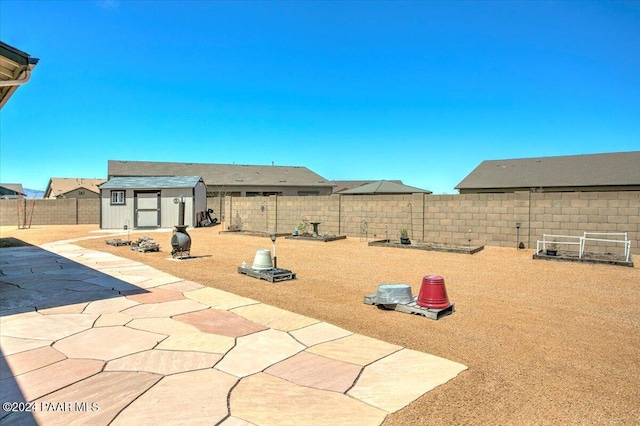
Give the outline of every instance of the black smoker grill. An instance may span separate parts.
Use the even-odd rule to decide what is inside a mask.
[[[175,258],[182,258],[190,256],[191,238],[187,232],[186,233],[187,226],[184,225],[185,207],[185,202],[181,199],[179,203],[179,224],[175,226],[175,230],[171,239],[172,255]]]

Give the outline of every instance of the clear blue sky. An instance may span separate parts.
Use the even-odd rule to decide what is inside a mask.
[[[50,177],[106,177],[108,159],[305,166],[330,180],[365,179],[401,179],[404,183],[440,193],[455,193],[454,187],[483,160],[640,150],[640,2],[520,1],[463,2],[331,1],[24,1],[0,0],[0,40],[40,59],[30,82],[17,91],[0,113],[0,182],[23,184],[25,188],[44,189]]]

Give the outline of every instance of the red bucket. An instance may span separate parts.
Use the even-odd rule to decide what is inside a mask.
[[[450,305],[443,277],[435,275],[424,276],[420,291],[417,299],[417,303],[419,306],[431,309],[443,309],[449,307]]]

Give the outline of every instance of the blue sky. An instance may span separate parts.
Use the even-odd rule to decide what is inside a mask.
[[[373,1],[33,1],[0,0],[0,40],[40,59],[30,82],[19,89],[0,112],[0,182],[23,184],[25,188],[44,189],[50,177],[106,177],[108,159],[305,166],[330,180],[367,179],[401,179],[404,183],[439,193],[455,193],[454,187],[483,160],[640,150],[640,2],[432,1],[411,2]]]

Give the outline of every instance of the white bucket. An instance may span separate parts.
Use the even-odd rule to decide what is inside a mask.
[[[259,249],[256,253],[252,267],[252,269],[261,270],[267,270],[273,268],[272,260],[270,250],[264,249]]]

